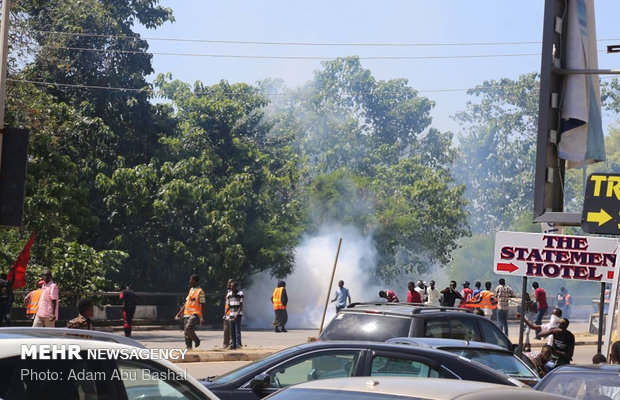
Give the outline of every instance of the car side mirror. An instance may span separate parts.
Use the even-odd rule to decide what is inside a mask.
[[[514,354],[515,352],[515,354],[519,352],[519,345],[517,344],[512,344],[512,350]]]
[[[254,393],[262,397],[263,390],[270,385],[271,380],[269,374],[265,373],[261,373],[252,379],[250,383],[251,388]]]

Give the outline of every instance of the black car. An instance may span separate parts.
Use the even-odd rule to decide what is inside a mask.
[[[492,368],[516,379],[532,387],[536,385],[540,380],[535,366],[527,356],[523,361],[512,352],[502,347],[488,343],[453,339],[435,338],[419,338],[403,337],[389,339],[386,343],[396,343],[429,348],[433,348],[450,352],[472,360]]]
[[[255,399],[272,393],[281,388],[300,383],[319,379],[360,376],[398,376],[457,379],[487,382],[515,386],[525,386],[520,382],[490,368],[454,354],[440,350],[393,344],[355,341],[339,342],[320,341],[300,345],[289,348],[220,376],[203,380],[203,384],[222,400],[235,399]]]
[[[555,368],[541,379],[541,381],[533,388],[543,392],[560,394],[574,399],[583,400],[620,400],[620,365],[598,364],[593,365],[589,364],[583,365],[575,364],[571,364]]]
[[[383,342],[394,337],[420,337],[445,338],[467,340],[494,344],[515,352],[516,348],[508,338],[492,321],[482,316],[477,315],[467,309],[406,303],[353,303],[336,315],[321,334],[318,340],[360,340],[379,341]]]

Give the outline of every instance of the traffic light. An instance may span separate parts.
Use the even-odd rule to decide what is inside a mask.
[[[2,143],[2,151],[0,167],[0,226],[6,226],[21,227],[22,225],[25,191],[25,181],[28,156],[29,130],[25,129],[9,128],[4,128],[2,131],[3,138]]]

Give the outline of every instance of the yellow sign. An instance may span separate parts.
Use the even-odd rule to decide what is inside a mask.
[[[604,174],[596,173],[589,176],[586,183],[586,190],[582,215],[582,228],[585,232],[592,233],[620,235],[620,174]]]

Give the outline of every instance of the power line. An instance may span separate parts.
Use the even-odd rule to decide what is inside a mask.
[[[334,60],[343,57],[308,56],[270,55],[225,54],[188,53],[170,52],[151,52],[132,50],[110,49],[98,49],[77,47],[55,46],[39,46],[42,48],[57,50],[90,51],[93,52],[109,52],[129,54],[148,54],[166,56],[189,57],[224,58],[259,59],[279,59],[302,60]],[[540,53],[514,53],[510,54],[489,54],[467,55],[426,56],[357,56],[363,60],[397,60],[402,59],[406,60],[425,59],[457,59],[480,58],[496,58],[511,57],[540,56]]]
[[[198,43],[227,44],[254,45],[293,46],[339,46],[362,47],[406,47],[461,46],[495,46],[522,45],[541,44],[541,41],[525,41],[503,42],[465,42],[443,43],[376,43],[344,42],[340,43],[336,42],[299,42],[267,41],[218,40],[206,39],[167,38],[161,37],[145,37],[124,35],[66,32],[26,29],[27,31],[40,33],[73,36],[99,37],[137,39],[146,40]],[[598,39],[597,42],[619,41],[620,39],[610,38],[608,39]]]

